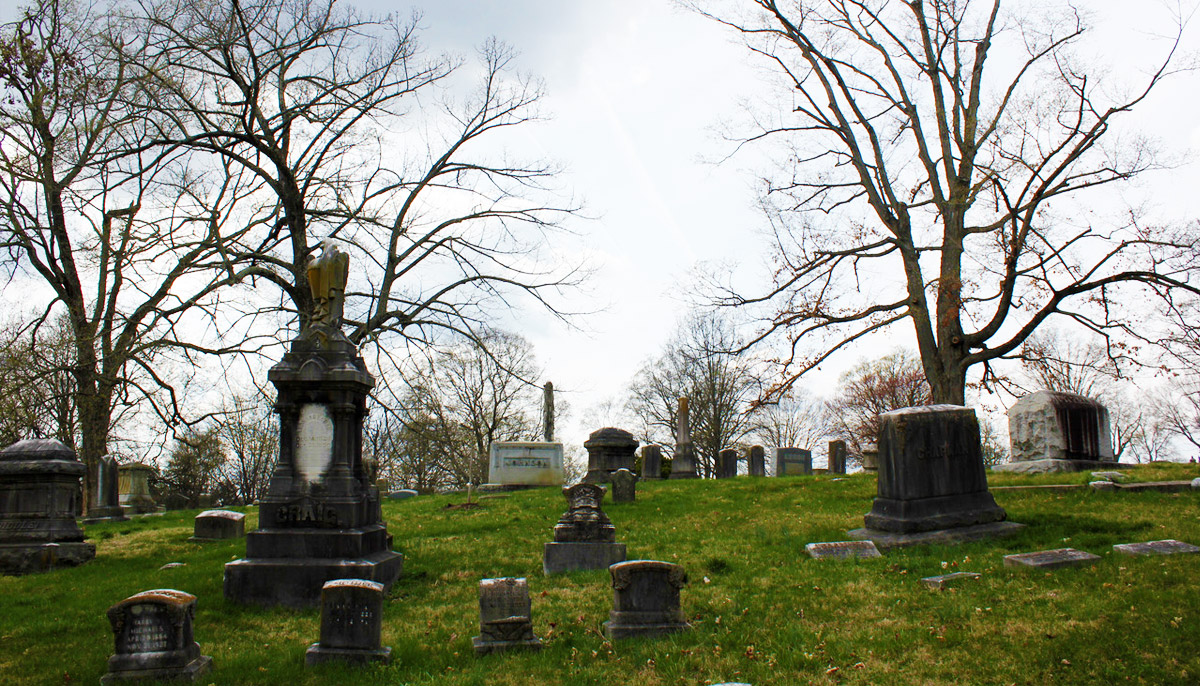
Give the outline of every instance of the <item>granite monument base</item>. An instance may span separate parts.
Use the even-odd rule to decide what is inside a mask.
[[[49,571],[57,567],[79,566],[95,558],[95,545],[87,542],[50,542],[46,543],[12,544],[0,544],[0,568],[4,574],[19,575]]]
[[[1038,459],[1034,460],[1016,461],[1002,464],[991,467],[992,471],[1025,474],[1034,474],[1087,471],[1109,469],[1118,464],[1114,461],[1104,461],[1065,459]],[[1121,465],[1125,468],[1130,465]]]
[[[1026,525],[1013,522],[1002,521],[990,523],[936,530],[907,533],[900,533],[867,528],[854,529],[848,532],[851,538],[858,540],[869,540],[875,543],[877,547],[883,549],[932,544],[950,545],[996,537],[1009,536]]]
[[[391,647],[383,647],[376,649],[342,648],[324,648],[318,642],[310,645],[305,654],[305,665],[310,666],[330,662],[344,662],[365,664],[372,662],[381,662],[385,664],[390,663]]]
[[[88,510],[86,517],[82,519],[82,523],[89,524],[108,521],[116,522],[129,521],[129,517],[126,516],[124,508],[120,506],[112,506],[108,507],[95,507]]]
[[[626,546],[622,543],[596,542],[546,542],[544,550],[544,560],[543,569],[545,575],[574,571],[606,569],[612,565],[626,560]]]
[[[541,649],[543,644],[540,638],[535,637],[531,639],[503,641],[490,640],[480,636],[472,637],[473,647],[477,655],[482,655],[512,651],[528,650],[537,651]]]
[[[910,499],[898,499],[879,496],[875,498],[871,511],[864,517],[865,528],[896,533],[912,533],[966,527],[1003,521],[1006,517],[1006,511],[998,505],[987,489],[970,493]]]
[[[136,662],[129,659],[137,656],[121,656],[122,664],[117,666],[113,665],[110,658],[110,671],[101,677],[100,682],[103,686],[128,682],[145,681],[187,681],[194,682],[212,670],[212,657],[200,655],[181,667],[165,667],[138,668]]]
[[[382,551],[357,559],[334,559],[321,557],[291,558],[242,559],[225,564],[224,583],[224,596],[234,602],[267,606],[279,605],[296,608],[314,607],[318,605],[323,584],[330,580],[353,578],[370,580],[384,585],[386,592],[401,574],[404,556],[394,551]]]

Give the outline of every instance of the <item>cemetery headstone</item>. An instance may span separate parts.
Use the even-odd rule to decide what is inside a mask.
[[[775,476],[785,476],[809,475],[813,473],[811,451],[792,447],[778,447],[775,451],[776,463]]]
[[[857,538],[874,538],[873,532],[903,535],[977,527],[963,536],[996,535],[1010,532],[1020,526],[1004,522],[1007,513],[997,504],[988,490],[980,443],[979,426],[973,409],[949,404],[900,409],[880,415],[879,466],[876,497],[871,510],[864,518],[866,529],[850,532]]]
[[[645,637],[666,634],[690,629],[681,609],[680,591],[687,583],[687,575],[680,565],[660,561],[634,560],[609,566],[613,589],[613,607],[608,621],[604,623],[604,633],[611,641],[632,637]]]
[[[509,578],[483,579],[479,585],[480,635],[472,639],[476,654],[481,655],[512,650],[540,650],[542,642],[533,632],[531,617],[531,603],[526,578]]]
[[[878,472],[878,449],[875,443],[868,443],[863,446],[861,459],[862,461],[863,470],[867,472]]]
[[[322,584],[320,640],[309,647],[304,660],[307,666],[333,661],[357,663],[390,661],[391,648],[381,646],[382,617],[384,586],[379,583],[357,578],[332,580]]]
[[[490,443],[489,452],[488,486],[560,486],[564,479],[563,457],[564,453],[563,443],[522,442],[497,442]]]
[[[194,533],[191,540],[219,540],[245,537],[244,524],[245,517],[243,513],[225,510],[208,510],[197,515],[194,520]]]
[[[1015,402],[1008,412],[1012,461],[994,469],[1021,472],[1074,471],[1100,468],[1115,461],[1111,437],[1109,414],[1105,406],[1097,400],[1070,393],[1043,390],[1028,395]]]
[[[399,489],[388,494],[388,498],[400,500],[417,496],[418,492],[416,490],[408,489]]]
[[[873,541],[866,541],[824,542],[806,544],[805,551],[814,559],[867,559],[883,557]]]
[[[717,465],[717,478],[733,478],[737,476],[738,453],[737,449],[727,449],[719,451]]]
[[[641,479],[656,480],[662,478],[662,457],[661,446],[652,444],[644,446],[641,450],[642,462],[642,470]]]
[[[107,613],[115,639],[114,654],[108,659],[108,672],[100,679],[103,685],[136,680],[181,680],[194,681],[212,669],[212,658],[201,654],[201,649],[194,639],[193,624],[197,597],[181,591],[170,589],[158,589],[139,593],[110,607]]]
[[[115,459],[109,456],[102,456],[96,460],[96,469],[95,490],[86,514],[85,523],[104,521],[127,521],[124,510],[120,504],[119,479],[118,465]]]
[[[845,441],[838,440],[828,442],[827,467],[830,473],[837,474],[846,474],[847,447]]]
[[[269,606],[311,607],[319,602],[325,581],[359,577],[391,587],[400,574],[404,557],[391,549],[391,538],[382,517],[378,492],[362,458],[362,435],[367,396],[375,383],[363,360],[341,329],[344,294],[350,259],[327,240],[320,258],[309,258],[307,273],[314,304],[290,349],[267,375],[278,391],[276,405],[280,428],[279,454],[266,495],[259,499],[259,529],[246,535],[246,558],[225,565],[224,594],[230,601]]]
[[[588,453],[588,470],[583,480],[587,483],[607,483],[611,481],[613,473],[618,469],[633,470],[638,441],[628,432],[617,428],[607,427],[591,433],[584,446]]]
[[[84,534],[76,519],[81,503],[81,479],[88,470],[65,444],[53,439],[25,439],[0,450],[0,573],[10,575],[44,572],[59,566],[74,566],[86,563],[95,557],[95,545],[84,541]]]
[[[613,492],[613,502],[634,502],[636,499],[636,485],[638,478],[634,473],[629,470],[623,468],[615,471],[612,476]]]
[[[136,464],[119,465],[119,484],[120,492],[119,501],[126,511],[133,514],[146,514],[160,511],[158,505],[151,494],[149,483],[150,479],[157,471],[149,465]]]
[[[977,580],[981,578],[980,573],[970,572],[954,572],[946,574],[922,578],[921,581],[926,587],[936,590],[942,590],[961,580]]]
[[[1200,552],[1200,547],[1173,539],[1137,543],[1117,544],[1113,546],[1113,551],[1127,555],[1152,555],[1187,554]]]
[[[1195,490],[1200,490],[1200,477],[1196,477],[1191,482],[1191,488]]]
[[[1004,565],[1010,567],[1030,567],[1040,569],[1055,569],[1065,567],[1092,564],[1100,560],[1100,556],[1071,548],[1058,549],[1008,555],[1003,558]]]
[[[197,500],[198,507],[203,508],[213,508],[216,504],[216,498],[214,494],[210,493],[200,493]]]
[[[760,445],[750,446],[747,452],[747,469],[749,476],[753,476],[762,477],[766,475],[765,468],[765,448]]]
[[[670,479],[687,479],[700,478],[697,469],[695,451],[690,428],[690,417],[687,397],[683,397],[678,400],[676,446],[671,465]]]
[[[554,528],[554,541],[545,544],[543,569],[546,575],[579,570],[603,569],[626,559],[626,545],[615,541],[615,528],[608,517],[601,509],[601,502],[606,491],[605,487],[597,484],[582,483],[562,489],[569,508]]]

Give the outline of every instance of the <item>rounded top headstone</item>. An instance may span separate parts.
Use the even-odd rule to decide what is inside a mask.
[[[630,432],[614,427],[606,427],[593,432],[589,436],[588,440],[584,444],[585,449],[603,446],[628,446],[637,447],[638,442]]]
[[[34,438],[21,440],[8,446],[0,451],[0,460],[43,461],[55,460],[76,462],[78,458],[73,450],[65,444],[55,439]]]

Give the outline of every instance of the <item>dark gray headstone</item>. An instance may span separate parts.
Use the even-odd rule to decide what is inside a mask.
[[[526,578],[506,578],[484,579],[479,583],[480,635],[473,638],[473,643],[476,653],[480,655],[511,650],[539,650],[542,646],[541,640],[534,635],[531,619],[531,603]]]
[[[326,582],[321,591],[321,621],[319,642],[311,645],[306,652],[305,663],[311,665],[332,661],[355,662],[389,662],[391,649],[381,646],[382,610],[384,588],[383,584],[361,579],[339,579]]]
[[[1173,539],[1165,540],[1123,544],[1117,544],[1113,546],[1113,551],[1127,555],[1149,555],[1184,554],[1200,552],[1200,547]]]
[[[1064,548],[1003,556],[1004,566],[1013,567],[1029,567],[1041,569],[1055,569],[1063,567],[1092,564],[1100,560],[1100,556],[1071,548]]]
[[[846,469],[847,447],[845,441],[839,440],[829,442],[828,446],[827,463],[827,467],[830,473],[839,474],[846,474]]]
[[[942,590],[959,581],[966,580],[977,580],[982,577],[979,573],[969,572],[955,572],[946,574],[922,578],[921,581],[926,587],[936,590]]]
[[[241,538],[245,536],[244,526],[245,514],[237,512],[222,510],[208,510],[197,515],[194,520],[194,532],[192,540],[216,540],[236,538]]]
[[[761,477],[766,475],[765,468],[765,449],[761,445],[750,446],[747,452],[747,469],[749,476],[754,476]]]
[[[870,443],[863,446],[861,459],[863,470],[867,472],[878,472],[878,449],[875,443]]]
[[[615,543],[615,528],[601,507],[606,488],[598,484],[582,483],[562,489],[569,507],[554,528],[554,541],[545,544],[543,569],[546,575],[579,570],[602,569],[626,559],[626,544]]]
[[[642,462],[642,479],[654,480],[662,478],[662,458],[661,445],[645,445],[641,450]]]
[[[613,502],[634,502],[636,499],[636,484],[639,478],[631,471],[623,468],[614,472],[612,476]]]
[[[16,575],[48,571],[58,566],[76,566],[95,558],[95,546],[84,541],[84,534],[76,519],[81,499],[81,479],[87,470],[71,449],[55,439],[29,439],[17,442],[0,451],[0,574]]]
[[[978,423],[974,409],[950,405],[933,405],[901,409],[880,415],[879,466],[876,497],[872,509],[864,518],[866,528],[885,532],[908,533],[949,529],[1006,520],[1006,513],[995,501],[988,490],[981,449]]]
[[[607,483],[611,481],[612,473],[621,468],[633,470],[638,443],[631,433],[617,428],[607,427],[591,433],[584,446],[588,453],[588,471],[583,480],[587,483]]]
[[[736,449],[719,450],[716,471],[717,478],[733,478],[737,476],[738,453]]]
[[[671,563],[647,560],[636,560],[612,565],[609,569],[614,591],[613,609],[604,627],[605,635],[612,640],[660,635],[690,629],[690,625],[685,621],[680,602],[680,589],[687,584],[687,576],[682,567]]]
[[[196,601],[195,596],[178,590],[159,589],[139,593],[111,607],[107,613],[115,638],[115,651],[108,661],[108,671],[100,680],[105,685],[130,680],[194,680],[212,669],[212,657],[203,656],[193,634],[193,624]]]
[[[775,470],[775,476],[785,476],[808,475],[812,474],[812,462],[811,451],[803,449],[790,447],[780,447],[775,450],[776,465]]]
[[[810,543],[805,546],[805,550],[813,559],[844,559],[849,558],[866,559],[883,557],[873,541],[845,541],[843,542],[830,542]]]
[[[96,460],[96,488],[93,499],[90,503],[86,514],[85,523],[89,523],[101,521],[124,521],[128,519],[119,501],[119,474],[118,465],[114,457],[102,456]]]

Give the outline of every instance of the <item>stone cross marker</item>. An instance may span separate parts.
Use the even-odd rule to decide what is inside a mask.
[[[13,444],[0,451],[0,574],[15,575],[48,571],[58,566],[74,566],[84,564],[95,557],[95,545],[84,540],[84,533],[75,518],[80,506],[80,480],[88,471],[71,449],[59,441],[50,439],[26,439]]]
[[[540,650],[543,642],[534,635],[531,619],[531,603],[526,578],[509,578],[483,579],[479,585],[480,635],[473,638],[473,645],[478,655],[514,650]]]
[[[684,479],[699,478],[696,467],[695,453],[690,430],[688,399],[684,397],[678,400],[677,425],[676,446],[671,465],[670,479]]]
[[[1071,548],[1064,548],[1003,556],[1003,564],[1008,567],[1031,567],[1041,569],[1054,569],[1065,567],[1093,564],[1101,559],[1098,555]]]
[[[390,660],[391,648],[381,647],[382,609],[384,586],[379,583],[361,579],[339,579],[326,582],[323,586],[321,594],[321,617],[320,640],[308,648],[305,658],[306,666],[332,661],[339,661],[360,663],[377,661],[386,663]]]
[[[662,457],[661,446],[657,445],[648,445],[641,448],[642,464],[641,479],[656,480],[662,478]]]
[[[108,673],[101,678],[101,684],[110,684],[130,680],[187,680],[192,681],[211,670],[212,658],[202,655],[193,635],[193,625],[196,597],[181,591],[169,589],[159,589],[139,593],[111,607],[107,613],[115,638],[115,651],[108,661]]]
[[[636,499],[636,485],[638,478],[632,471],[622,468],[613,473],[612,479],[613,489],[613,502],[634,502]]]
[[[753,476],[762,477],[766,475],[765,468],[765,449],[760,445],[756,445],[749,448],[747,454],[747,463],[748,475]]]
[[[813,559],[845,559],[849,558],[866,559],[883,557],[873,541],[846,541],[844,542],[830,542],[810,543],[805,546],[806,551]]]
[[[605,635],[612,640],[660,635],[690,629],[681,609],[680,591],[687,583],[687,576],[682,567],[671,563],[648,560],[635,560],[612,565],[609,569],[614,592],[613,605],[609,620],[603,624]]]
[[[1113,551],[1127,555],[1149,555],[1186,554],[1200,552],[1200,547],[1176,540],[1169,539],[1165,540],[1138,543],[1118,544],[1113,546]]]
[[[597,484],[582,483],[562,489],[569,507],[554,528],[554,541],[544,544],[544,574],[551,574],[579,570],[602,569],[626,559],[626,545],[615,541],[615,528],[608,517],[601,509],[601,504],[606,488]]]
[[[224,510],[208,510],[197,515],[194,520],[194,534],[190,540],[216,540],[236,538],[241,538],[245,536],[244,524],[245,514],[237,512]]]

